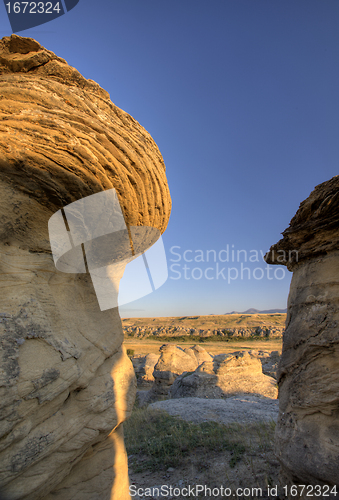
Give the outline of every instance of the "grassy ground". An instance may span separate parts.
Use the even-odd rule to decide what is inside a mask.
[[[131,418],[124,425],[126,446],[129,459],[130,481],[135,487],[144,489],[164,485],[178,488],[177,493],[184,487],[202,485],[215,490],[219,495],[207,495],[203,492],[192,498],[212,498],[216,500],[227,498],[219,487],[230,488],[232,498],[238,499],[261,498],[269,499],[268,488],[278,484],[278,463],[274,454],[273,446],[275,422],[243,425],[237,424],[224,425],[214,422],[204,422],[200,424],[190,423],[157,410],[148,410],[144,408],[135,408]],[[249,488],[242,495],[238,488]],[[188,497],[178,494],[174,498],[183,499]],[[283,495],[271,497],[283,499]]]
[[[285,498],[278,486],[278,494],[268,495],[268,486],[273,487],[278,485],[278,464],[274,452],[274,423],[248,424],[231,424],[226,426],[215,422],[207,422],[200,424],[193,424],[159,411],[135,407],[131,417],[124,425],[126,446],[129,459],[129,469],[131,484],[144,489],[163,485],[179,489],[173,497],[166,497],[181,500],[189,497],[176,494],[184,487],[200,485],[213,489],[223,487],[230,488],[228,498],[241,499],[271,499],[281,500]],[[213,355],[241,350],[276,350],[281,353],[282,339],[231,340],[227,342],[222,340],[202,342],[200,338],[195,342],[175,338],[171,343],[185,348],[198,343]],[[159,354],[159,347],[167,342],[165,338],[153,339],[139,339],[126,337],[124,343],[125,347],[134,351],[134,355],[145,355],[151,352]],[[241,326],[261,326],[256,315],[244,315],[248,318],[233,316],[232,321],[255,321],[254,325],[247,324]],[[228,496],[211,494],[204,493],[189,498],[223,500]],[[212,317],[199,317],[199,325],[193,328],[220,328],[214,323],[214,327],[204,325],[204,320],[209,321]],[[277,326],[283,326],[286,315],[268,315],[279,316]],[[139,326],[148,325],[147,321],[160,319],[142,319]],[[149,495],[141,498],[150,500],[155,497]],[[238,488],[242,488],[246,494],[242,495]],[[175,321],[185,321],[189,318],[179,319]],[[194,319],[189,319],[191,326]],[[134,318],[132,324],[137,325]]]

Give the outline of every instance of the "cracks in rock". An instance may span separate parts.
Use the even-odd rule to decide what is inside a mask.
[[[49,60],[36,65],[31,68],[28,69],[24,71],[26,74],[31,72],[35,70],[40,67],[47,65],[51,60],[49,58]]]

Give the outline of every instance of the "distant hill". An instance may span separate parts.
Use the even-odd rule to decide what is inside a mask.
[[[194,329],[198,331],[203,330],[212,330],[225,329],[229,330],[234,329],[244,329],[270,328],[268,329],[280,328],[285,329],[286,314],[275,314],[241,314],[217,315],[170,317],[140,318],[123,318],[122,323],[124,328],[137,327],[150,331],[157,330],[177,330],[178,332],[182,330],[190,330]]]
[[[276,314],[280,313],[282,314],[287,313],[287,308],[283,309],[260,310],[259,310],[252,308],[251,308],[243,312],[233,311],[229,313],[224,313],[225,315],[234,314]]]
[[[141,318],[123,318],[122,321],[125,339],[140,338],[148,338],[161,341],[164,340],[172,342],[179,338],[190,339],[195,342],[200,342],[201,338],[208,338],[212,340],[226,340],[232,338],[247,339],[254,338],[281,339],[285,328],[286,314],[260,314],[260,310],[257,314],[242,314],[195,316],[169,317]],[[256,311],[252,309],[249,311]]]

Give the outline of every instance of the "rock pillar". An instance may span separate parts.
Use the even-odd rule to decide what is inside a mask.
[[[309,498],[308,493],[319,484],[321,498],[337,498],[329,492],[335,485],[339,494],[339,175],[330,180],[317,186],[307,199],[302,202],[288,229],[283,232],[283,237],[277,244],[272,246],[265,259],[268,264],[285,264],[293,273],[288,300],[288,308],[282,355],[278,371],[279,399],[280,409],[276,432],[276,452],[281,465],[281,482],[288,487],[300,484],[310,485],[301,498]],[[296,497],[289,493],[290,498]]]
[[[0,387],[0,496],[8,500],[125,500],[129,498],[127,460],[123,439],[123,422],[131,412],[135,397],[136,385],[133,367],[122,347],[123,333],[118,307],[101,311],[89,273],[67,274],[56,269],[49,240],[48,223],[53,214],[71,203],[94,194],[114,189],[117,194],[127,230],[146,226],[164,232],[169,218],[171,204],[162,157],[150,135],[130,116],[112,103],[107,92],[32,39],[13,35],[0,40]]]

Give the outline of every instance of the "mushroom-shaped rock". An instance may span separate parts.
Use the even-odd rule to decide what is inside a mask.
[[[254,394],[265,397],[276,398],[278,393],[274,379],[262,373],[262,366],[260,360],[245,351],[241,351],[227,354],[221,354],[214,357],[212,361],[205,361],[192,373],[184,373],[177,377],[170,389],[170,394],[172,398],[195,397],[219,398],[233,396],[236,394]]]
[[[266,262],[272,264],[285,264],[293,273],[288,301],[286,328],[283,339],[283,350],[277,373],[280,408],[276,434],[276,443],[277,455],[281,465],[281,480],[284,485],[294,484],[339,486],[339,422],[338,418],[339,396],[339,175],[317,186],[307,199],[302,202],[288,229],[283,232],[283,239],[273,246],[265,257]]]
[[[13,35],[0,40],[0,282],[0,465],[0,496],[18,500],[98,500],[124,500],[129,499],[127,461],[123,440],[122,422],[130,415],[137,387],[132,365],[122,348],[123,334],[118,307],[101,311],[89,274],[59,272],[54,264],[47,225],[53,214],[78,200],[112,190],[116,193],[126,229],[130,236],[135,229],[146,227],[164,232],[169,218],[171,205],[162,156],[150,135],[130,116],[112,103],[107,92],[32,39]]]

